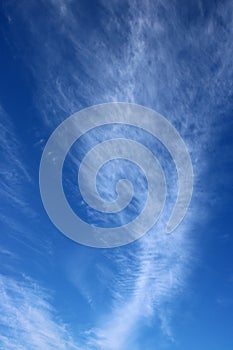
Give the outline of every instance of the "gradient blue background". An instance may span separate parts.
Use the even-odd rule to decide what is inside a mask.
[[[1,183],[0,300],[0,349],[77,349],[81,350],[168,349],[233,350],[233,261],[232,160],[233,138],[232,108],[233,4],[229,1],[120,1],[80,1],[50,0],[26,1],[4,0],[0,6],[1,43],[0,56]],[[134,102],[154,109],[166,117],[175,126],[186,143],[191,155],[194,169],[194,194],[188,214],[178,229],[168,238],[163,231],[156,227],[142,239],[127,246],[111,250],[93,249],[76,244],[57,231],[48,218],[41,202],[38,183],[38,174],[40,158],[48,137],[60,122],[76,111],[92,105],[112,101]],[[68,196],[72,197],[77,189],[72,166],[67,160]],[[174,164],[165,168],[169,187],[172,191],[176,178]],[[145,144],[161,153],[158,145],[144,134],[139,136]],[[108,177],[102,186],[111,192],[114,187]],[[144,199],[144,187],[137,194],[139,201]],[[101,131],[97,130],[94,138],[101,139]],[[90,135],[86,142],[90,146],[93,142]],[[128,221],[130,211],[122,218]],[[170,159],[166,154],[165,166]],[[117,170],[123,172],[124,164]],[[87,220],[95,220],[90,214]],[[125,136],[132,131],[124,130]]]

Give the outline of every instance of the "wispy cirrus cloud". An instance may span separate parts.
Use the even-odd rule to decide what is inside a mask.
[[[1,328],[0,343],[0,347],[4,349],[20,349],[18,350],[33,349],[49,350],[55,348],[61,350],[63,349],[78,350],[82,349],[76,343],[72,335],[66,326],[59,317],[51,304],[51,297],[48,292],[40,287],[36,282],[25,276],[18,276],[19,278],[1,275],[0,278],[0,322]]]
[[[48,244],[46,249],[44,244],[45,240],[47,242],[46,238],[42,241],[42,237],[33,235],[31,233],[31,223],[38,219],[38,214],[32,194],[35,190],[35,180],[30,171],[30,164],[28,164],[25,154],[25,146],[22,141],[18,136],[14,123],[11,118],[4,109],[0,105],[0,138],[1,142],[0,147],[0,159],[1,163],[0,176],[1,183],[0,184],[1,205],[0,220],[1,227],[3,232],[7,232],[6,237],[10,237],[18,241],[26,247],[35,251],[40,254],[44,251],[44,247],[48,254]],[[36,231],[35,226],[33,231]]]
[[[108,253],[108,259],[114,259],[117,270],[116,274],[111,276],[106,280],[106,275],[104,270],[99,275],[100,280],[105,280],[105,282],[110,288],[113,301],[110,314],[101,322],[94,327],[87,341],[90,347],[115,350],[120,349],[126,349],[137,344],[137,330],[141,324],[146,324],[149,320],[153,320],[153,327],[159,324],[163,333],[170,341],[174,341],[174,336],[171,326],[171,316],[176,307],[174,303],[175,299],[180,297],[187,287],[186,279],[192,268],[192,264],[196,261],[192,258],[193,250],[193,243],[187,233],[188,229],[188,225],[183,225],[182,229],[176,231],[174,235],[168,236],[162,233],[162,227],[158,227],[142,238],[134,251],[133,247],[129,254],[120,250],[114,254]],[[110,283],[113,279],[114,283]]]
[[[25,183],[29,188],[32,184],[32,179],[28,171],[26,163],[23,159],[23,148],[21,143],[18,139],[12,122],[10,118],[0,105],[0,136],[1,142],[0,146],[1,154],[1,162],[2,166],[0,172],[1,183],[0,190],[1,197],[4,201],[4,207],[2,205],[0,217],[2,222],[13,230],[24,233],[24,226],[20,219],[17,223],[17,219],[12,220],[10,209],[16,208],[18,212],[29,217],[34,217],[35,213],[27,201],[23,187]]]
[[[22,158],[23,149],[21,144],[17,138],[16,133],[14,130],[14,126],[9,117],[2,107],[0,105],[0,119],[1,159],[1,163],[4,165],[1,169],[1,188],[0,186],[1,195],[10,203],[18,204],[21,208],[23,210],[29,207],[25,201],[24,195],[22,192],[22,182],[26,182],[31,183],[32,179]]]
[[[56,18],[51,21],[46,17],[42,25],[37,18],[33,17],[30,6],[22,11],[24,19],[31,33],[31,40],[35,39],[40,50],[35,50],[33,58],[30,62],[31,71],[39,87],[37,98],[44,122],[52,128],[69,115],[81,108],[97,103],[113,101],[122,101],[137,102],[156,109],[172,121],[186,141],[192,156],[196,183],[195,191],[199,194],[199,179],[206,170],[206,144],[210,139],[219,109],[223,104],[227,108],[227,95],[232,94],[231,65],[232,49],[231,4],[224,2],[212,7],[206,14],[204,1],[200,1],[193,5],[196,16],[192,22],[188,21],[188,8],[184,5],[180,8],[177,1],[152,1],[132,1],[128,3],[102,1],[102,7],[98,8],[99,21],[90,26],[87,17],[83,18],[81,9],[72,2],[42,2],[50,14],[56,13]],[[141,240],[130,253],[118,249],[106,254],[117,270],[117,274],[111,273],[106,278],[106,270],[98,264],[99,282],[107,285],[113,301],[110,315],[103,320],[103,314],[90,333],[87,340],[91,347],[106,349],[125,349],[139,322],[145,317],[149,319],[156,313],[160,319],[163,330],[172,340],[173,336],[169,328],[170,313],[166,311],[165,305],[170,303],[168,308],[172,313],[174,298],[184,290],[185,281],[192,264],[192,255],[193,243],[188,234],[191,229],[186,219],[182,226],[172,236],[166,237],[160,234],[159,227]],[[197,206],[197,198],[195,197],[188,217],[190,221],[194,220],[194,213],[200,215]],[[86,292],[88,299],[95,300],[92,290]],[[169,179],[173,188],[174,176]]]

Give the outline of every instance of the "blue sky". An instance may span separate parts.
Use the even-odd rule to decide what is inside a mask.
[[[0,298],[0,349],[59,349],[78,350],[178,349],[233,350],[233,266],[232,157],[233,137],[232,110],[233,4],[229,1],[169,1],[165,0],[145,1],[94,1],[50,0],[26,1],[4,0],[0,6],[1,43],[0,48],[1,73],[0,88],[1,185]],[[170,235],[164,234],[161,221],[141,239],[129,245],[112,249],[96,249],[80,245],[68,239],[52,225],[42,205],[38,184],[40,157],[50,134],[67,117],[83,108],[112,101],[133,102],[152,108],[163,115],[176,127],[189,149],[194,169],[194,192],[189,210],[181,225]],[[97,140],[102,141],[107,134],[123,132],[125,138],[131,134],[163,157],[165,152],[157,142],[126,128],[122,130],[97,130],[83,139],[84,150]],[[71,204],[78,213],[81,209],[75,195],[79,195],[75,178],[75,148],[65,164],[64,187]],[[166,204],[168,212],[173,203],[176,186],[176,173],[170,157],[166,154],[161,160],[168,182],[169,195]],[[116,172],[116,178],[126,171],[132,179],[136,170],[125,163],[117,164],[113,162],[109,172]],[[98,183],[100,194],[112,196],[113,186],[107,168],[105,183]],[[145,184],[141,181],[137,195],[140,204],[144,199]],[[99,223],[108,225],[113,218],[98,217]],[[97,219],[91,211],[84,214],[90,222]],[[121,219],[127,221],[131,212],[125,212]]]

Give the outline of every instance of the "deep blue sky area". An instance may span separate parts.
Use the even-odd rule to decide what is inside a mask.
[[[74,350],[155,350],[233,350],[233,212],[232,208],[233,142],[233,4],[229,1],[106,0],[92,1],[60,0],[2,0],[0,7],[0,127],[1,149],[0,191],[1,199],[0,230],[0,349],[5,350]],[[135,218],[145,205],[148,187],[146,175],[128,160],[114,160],[102,167],[96,179],[97,190],[103,198],[113,201],[116,197],[116,182],[122,178],[128,179],[134,187],[134,196],[130,205],[117,214],[97,212],[83,203],[77,181],[78,167],[85,154],[98,143],[116,137],[128,138],[140,142],[156,156],[164,171],[168,192],[164,211],[158,223],[142,238],[128,245],[111,249],[101,249],[84,246],[69,239],[52,224],[42,204],[39,186],[39,167],[43,150],[50,135],[60,123],[74,113],[91,106],[109,102],[127,102],[139,104],[153,109],[167,118],[183,138],[191,157],[194,175],[193,195],[187,214],[177,229],[170,236],[164,233],[163,222],[168,216],[175,201],[177,176],[175,165],[165,147],[145,131],[129,126],[100,126],[82,136],[73,146],[64,164],[63,185],[67,198],[75,213],[88,223],[107,228],[127,223]]]

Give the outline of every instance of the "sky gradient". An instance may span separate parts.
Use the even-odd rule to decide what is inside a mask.
[[[140,1],[113,0],[109,1],[39,0],[28,1],[4,0],[0,6],[1,51],[0,110],[1,165],[0,262],[0,349],[35,350],[94,350],[98,349],[107,350],[171,350],[233,350],[233,258],[232,163],[233,131],[232,113],[233,101],[233,25],[233,4],[229,1],[170,0]],[[98,215],[90,209],[82,207],[76,176],[80,157],[90,148],[109,137],[120,135],[133,138],[155,152],[163,168],[167,179],[168,193],[164,215],[155,227],[138,241],[122,247],[111,249],[96,249],[80,245],[68,239],[54,227],[43,208],[39,188],[39,166],[42,153],[49,136],[60,123],[72,114],[86,107],[107,102],[132,102],[151,108],[165,116],[176,128],[187,145],[192,161],[194,173],[194,188],[192,200],[187,214],[179,227],[169,236],[164,233],[163,227],[174,204],[177,178],[175,166],[170,156],[157,140],[132,128],[98,128],[84,136],[72,147],[64,165],[63,188],[73,209],[91,223],[107,226],[119,221],[126,222],[140,211],[147,186],[142,174],[130,163],[116,161],[103,168],[97,179],[98,191],[107,199],[114,198],[116,180],[127,174],[135,185],[137,199],[134,208],[115,217]]]

